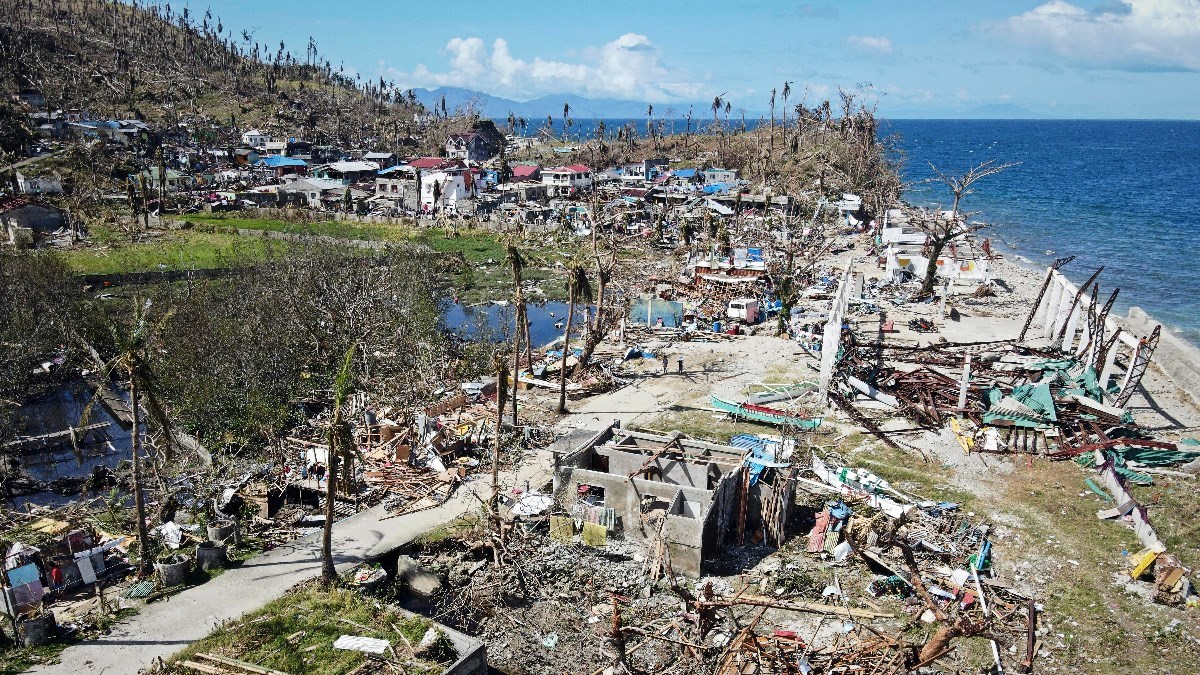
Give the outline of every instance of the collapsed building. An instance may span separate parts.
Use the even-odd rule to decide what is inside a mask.
[[[622,429],[616,422],[569,453],[555,459],[554,493],[576,520],[607,538],[611,532],[645,542],[652,556],[665,556],[664,567],[698,578],[704,561],[715,555],[726,543],[759,543],[781,546],[786,525],[794,505],[796,470],[785,460],[776,462],[776,450],[762,445],[747,449],[690,439],[681,435],[665,436]]]

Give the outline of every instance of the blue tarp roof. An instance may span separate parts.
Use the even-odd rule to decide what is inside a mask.
[[[296,158],[273,155],[264,157],[257,164],[273,168],[293,166],[307,166],[307,162]]]
[[[706,194],[711,194],[728,191],[731,187],[728,183],[719,182],[703,186],[702,192]]]
[[[732,437],[730,445],[749,451],[749,455],[745,457],[743,464],[750,467],[750,485],[756,484],[764,469],[772,467],[777,468],[787,467],[789,463],[776,461],[777,451],[780,445],[777,441],[750,434],[739,434]]]
[[[672,176],[680,178],[694,178],[697,173],[697,169],[691,168],[693,169],[679,169],[672,171]]]

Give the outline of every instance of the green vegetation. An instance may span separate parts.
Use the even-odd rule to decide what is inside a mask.
[[[402,241],[408,238],[412,228],[394,225],[362,223],[350,221],[318,221],[312,222],[234,217],[226,217],[218,215],[188,215],[181,221],[191,225],[198,231],[236,234],[237,230],[249,230],[279,232],[309,236],[322,236],[340,239],[370,241]]]
[[[476,265],[483,264],[502,264],[505,256],[505,250],[498,234],[481,230],[449,230],[438,228],[425,228],[412,231],[410,240],[427,245],[437,253],[448,254],[461,254],[468,263]]]
[[[745,421],[730,421],[722,414],[703,409],[699,409],[677,405],[645,424],[643,428],[657,432],[679,431],[693,438],[703,439],[718,443],[728,443],[733,436],[744,433],[774,435],[779,433],[778,429],[769,425]]]
[[[891,483],[893,487],[918,497],[959,503],[965,510],[973,509],[977,497],[970,492],[949,484],[948,478],[943,471],[934,471],[932,466],[926,464],[913,452],[888,447],[872,438],[861,443],[866,437],[858,436],[860,443],[845,455],[848,462],[869,470]]]
[[[342,240],[425,245],[445,258],[444,269],[451,270],[460,301],[474,302],[511,297],[511,273],[504,263],[504,236],[499,232],[469,229],[418,228],[414,226],[360,223],[345,221],[293,221],[204,214],[190,215],[178,221],[184,228],[156,232],[133,242],[128,234],[104,227],[94,227],[90,234],[95,246],[66,251],[62,255],[72,273],[97,275],[228,268],[258,262],[295,246],[297,242],[238,235],[238,230],[285,233]],[[526,269],[525,280],[542,288],[541,299],[558,300],[566,298],[565,277],[553,268],[578,248],[551,240],[524,244],[536,264]]]
[[[1140,503],[1153,505],[1152,521],[1160,538],[1170,551],[1178,552],[1182,557],[1195,559],[1200,550],[1200,502],[1196,498],[1196,480],[1191,478],[1155,475],[1153,487],[1134,487],[1133,494]]]
[[[414,541],[415,545],[423,549],[427,549],[440,543],[454,541],[468,532],[477,528],[481,525],[481,521],[476,514],[468,514],[441,525],[418,536]]]
[[[110,274],[228,268],[237,261],[245,262],[264,259],[272,248],[283,248],[287,244],[227,234],[183,230],[167,233],[152,240],[121,244],[109,231],[100,236],[109,243],[98,247],[72,250],[63,254],[70,271],[79,274]]]
[[[1054,650],[1054,658],[1067,671],[1096,673],[1163,672],[1162,664],[1170,664],[1170,672],[1200,672],[1200,654],[1182,639],[1178,628],[1172,634],[1164,631],[1171,618],[1182,614],[1125,591],[1120,581],[1130,564],[1122,552],[1136,553],[1141,547],[1133,533],[1119,523],[1096,519],[1096,511],[1106,505],[1083,487],[1084,475],[1074,463],[1038,461],[1032,466],[1021,465],[1002,481],[1003,505],[1020,523],[1016,535],[1004,544],[1010,558],[1018,559],[1022,552],[1031,557],[1033,576],[1047,579],[1044,593],[1038,595],[1046,607],[1045,620],[1053,622],[1053,633],[1061,633],[1064,648]],[[1169,509],[1152,509],[1152,520],[1159,528]],[[1147,500],[1146,492],[1160,488],[1137,492],[1138,501]],[[1043,649],[1052,648],[1057,641],[1051,637]]]
[[[174,658],[167,668],[170,673],[191,673],[179,663],[195,659],[196,653],[207,653],[237,659],[295,675],[315,674],[332,675],[349,672],[368,658],[360,652],[332,648],[332,643],[345,634],[383,639],[395,645],[396,653],[407,653],[406,641],[415,647],[432,624],[428,620],[380,607],[378,601],[345,589],[322,590],[315,585],[294,590],[231,624],[221,627],[205,638],[189,646]],[[441,666],[421,659],[403,666],[401,672],[420,674],[441,672]]]

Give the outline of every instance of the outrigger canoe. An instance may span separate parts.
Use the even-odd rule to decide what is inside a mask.
[[[781,426],[787,426],[798,427],[811,430],[819,427],[822,422],[822,418],[808,418],[790,414],[786,412],[765,406],[748,403],[738,403],[727,401],[712,394],[711,399],[713,407],[736,417]]]
[[[751,404],[758,405],[791,400],[817,389],[817,382],[806,381],[792,384],[774,385],[759,384],[751,385],[747,390],[752,392],[743,400],[743,404]]]

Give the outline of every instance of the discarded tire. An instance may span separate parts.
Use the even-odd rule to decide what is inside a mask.
[[[169,587],[179,585],[185,582],[191,566],[191,561],[181,555],[175,555],[168,559],[155,564],[155,570],[159,575],[165,587]]]
[[[57,630],[56,618],[52,612],[47,612],[39,617],[19,620],[17,624],[17,631],[20,644],[25,647],[32,647],[47,644],[55,638]]]
[[[211,541],[200,543],[196,550],[196,562],[198,569],[205,570],[221,569],[225,567],[228,562],[226,547]]]

